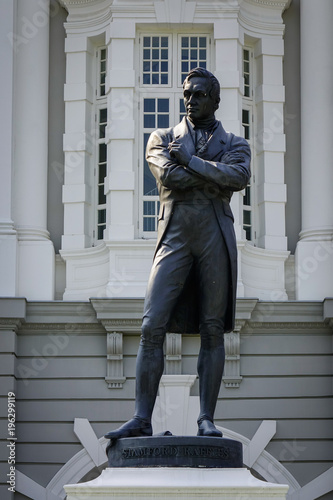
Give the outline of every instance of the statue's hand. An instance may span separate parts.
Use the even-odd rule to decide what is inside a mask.
[[[171,156],[175,158],[178,162],[179,164],[187,166],[191,160],[192,156],[191,155],[184,144],[176,140],[169,143],[168,148],[169,151]]]

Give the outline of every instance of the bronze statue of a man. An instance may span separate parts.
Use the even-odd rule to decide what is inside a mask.
[[[136,379],[136,403],[134,417],[119,428],[106,434],[105,438],[116,439],[124,437],[152,436],[151,418],[164,365],[163,344],[167,331],[178,333],[200,333],[201,343],[198,364],[200,399],[200,414],[198,418],[198,436],[223,436],[215,426],[213,419],[224,367],[224,333],[232,330],[234,326],[237,272],[237,251],[232,212],[229,204],[233,191],[243,190],[249,182],[251,153],[247,140],[226,132],[214,115],[219,106],[220,98],[220,84],[213,74],[202,68],[195,68],[187,76],[183,85],[184,102],[187,115],[175,128],[159,129],[152,133],[147,145],[146,158],[159,190],[160,206],[157,246],[146,292],[140,345],[137,358]]]

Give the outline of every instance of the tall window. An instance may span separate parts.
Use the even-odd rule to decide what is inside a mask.
[[[250,48],[243,48],[243,69],[244,91],[242,115],[242,123],[244,134],[244,138],[247,139],[251,147],[253,136],[253,100],[252,65],[252,53]],[[251,241],[254,240],[253,217],[253,181],[254,177],[253,175],[248,185],[245,189],[245,194],[243,200],[243,228],[245,232],[246,239]]]
[[[107,105],[105,91],[106,68],[107,58],[107,48],[101,48],[97,50],[98,78],[96,92],[96,112],[95,116],[96,126],[96,160],[94,172],[95,180],[96,204],[97,208],[95,216],[96,218],[94,234],[94,240],[102,240],[104,231],[106,227],[106,196],[104,193],[105,178],[107,174],[107,152],[106,137],[107,115]]]
[[[182,88],[183,80],[190,70],[198,66],[209,69],[210,56],[209,52],[210,38],[207,34],[181,34],[177,33],[155,34],[145,34],[140,35],[139,43],[140,51],[140,65],[139,69],[140,113],[142,136],[139,155],[139,163],[141,174],[140,195],[139,199],[140,211],[139,229],[142,237],[149,238],[155,238],[158,224],[159,201],[155,178],[151,173],[145,158],[146,145],[150,134],[157,128],[167,128],[173,126],[181,120],[185,113],[182,95]]]

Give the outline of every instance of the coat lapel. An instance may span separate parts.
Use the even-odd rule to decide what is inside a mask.
[[[216,129],[208,142],[208,146],[206,151],[199,156],[201,159],[214,161],[213,160],[221,155],[226,145],[227,141],[227,134],[222,125],[220,121]],[[187,149],[191,155],[197,155],[194,142],[191,134],[188,128],[187,121],[185,116],[180,123],[174,127],[174,138],[178,140],[186,145]]]
[[[200,158],[212,161],[221,156],[221,154],[225,148],[227,141],[227,134],[222,125],[220,121],[217,127],[207,143],[207,148],[205,152],[200,155]]]
[[[187,121],[185,117],[184,117],[180,123],[174,127],[174,138],[183,143],[184,143],[187,149],[191,155],[195,155],[196,154],[195,145],[191,134],[189,130],[188,129]]]

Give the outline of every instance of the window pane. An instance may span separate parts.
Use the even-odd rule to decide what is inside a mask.
[[[182,47],[188,47],[189,45],[189,38],[187,37],[182,37]]]
[[[152,73],[152,84],[159,84],[159,75],[154,73],[153,75]]]
[[[147,98],[145,98],[144,101],[144,112],[155,112],[155,99]]]
[[[188,62],[182,62],[182,72],[188,72]]]
[[[100,122],[106,122],[107,120],[107,110],[105,107],[104,109],[100,109],[99,115],[100,119]]]
[[[182,98],[179,101],[179,118],[180,122],[181,120],[186,114],[184,102]]]
[[[161,37],[161,47],[168,47],[168,37]]]
[[[144,158],[144,179],[143,194],[146,195],[157,195],[158,193],[155,179],[152,174],[149,168],[147,161]],[[146,148],[150,133],[145,133],[144,136],[144,151],[146,151]]]
[[[107,162],[106,161],[107,148],[106,144],[99,144],[99,163]]]
[[[251,191],[250,186],[247,186],[245,190],[245,195],[243,199],[243,204],[249,206],[251,205]]]
[[[152,46],[155,47],[159,47],[159,37],[153,37],[152,40]]]
[[[166,74],[162,74],[161,77],[161,84],[168,84],[168,75]]]
[[[158,115],[158,127],[161,128],[165,128],[169,127],[169,116],[167,115]]]
[[[144,201],[144,215],[155,215],[155,201]]]
[[[106,176],[106,164],[101,164],[103,165],[99,165],[99,178],[98,180],[99,184],[104,184],[104,180]]]
[[[148,74],[144,74],[143,77],[143,84],[150,84],[150,75]]]
[[[104,185],[98,187],[98,204],[101,205],[105,204],[106,202],[106,197],[104,193]]]
[[[150,59],[150,49],[144,49],[143,52],[143,59]]]
[[[168,50],[166,49],[162,49],[161,52],[161,59],[163,60],[168,59]]]
[[[159,72],[159,62],[153,62],[152,65],[152,71],[155,72]]]
[[[143,222],[143,230],[146,231],[151,232],[155,231],[155,218],[150,218],[144,217]]]
[[[243,219],[244,225],[251,225],[251,212],[248,210],[244,210],[243,213]]]
[[[156,127],[155,122],[155,115],[144,115],[144,128],[154,128]]]
[[[196,47],[198,46],[198,42],[197,37],[191,37],[191,47]]]
[[[206,37],[200,37],[199,40],[199,46],[202,47],[206,47]]]
[[[244,228],[246,235],[246,239],[249,241],[253,240],[252,239],[251,233],[252,231],[251,227],[244,227]]]
[[[143,71],[145,72],[149,72],[151,69],[150,61],[143,61]]]
[[[159,59],[159,50],[157,49],[152,49],[152,59],[154,60],[158,59],[157,60]]]
[[[144,47],[150,47],[150,37],[144,37],[143,42]]]
[[[104,229],[107,227],[104,225],[102,226],[98,226],[98,240],[99,240],[103,239],[103,235]]]
[[[158,112],[169,112],[169,99],[158,99]]]
[[[106,222],[106,211],[104,208],[103,210],[99,210],[98,213],[98,224],[101,224]]]

